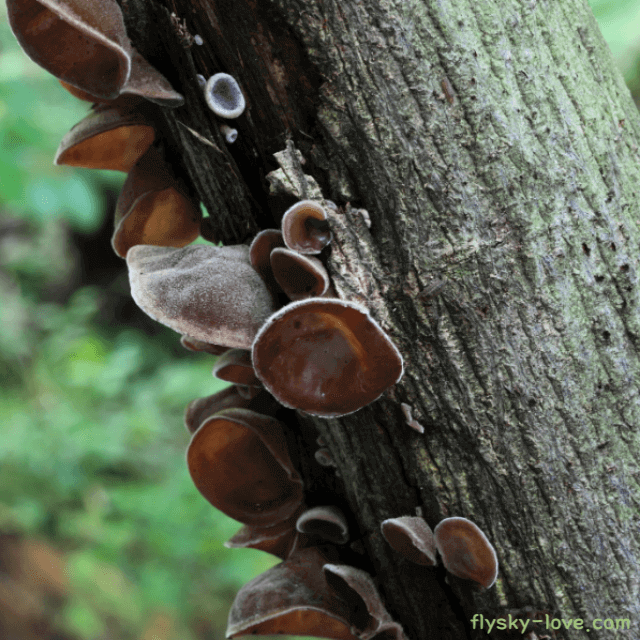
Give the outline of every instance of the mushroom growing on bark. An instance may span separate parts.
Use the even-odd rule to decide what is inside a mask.
[[[220,355],[229,349],[228,347],[220,346],[198,340],[184,334],[180,339],[182,346],[188,350],[195,352],[205,352],[214,355]]]
[[[107,169],[129,172],[154,141],[155,133],[148,112],[148,106],[138,99],[123,97],[112,103],[95,105],[89,115],[75,125],[62,139],[54,159],[54,164],[75,166],[93,169]]]
[[[264,281],[276,301],[283,292],[274,275],[270,258],[272,251],[276,248],[285,246],[281,231],[274,229],[266,229],[259,232],[254,238],[250,246],[250,260],[253,267]]]
[[[217,73],[210,77],[207,81],[204,91],[207,104],[212,111],[217,115],[223,118],[231,119],[239,117],[243,113],[246,103],[240,87],[234,77],[225,73]]]
[[[360,637],[353,626],[357,613],[352,603],[341,598],[328,585],[322,570],[327,561],[316,546],[294,552],[287,560],[273,567],[246,584],[237,594],[229,614],[226,636],[230,638],[248,634],[262,635],[281,634],[315,636],[345,640],[356,640]]]
[[[112,247],[119,256],[124,258],[131,247],[138,245],[155,245],[163,247],[182,247],[192,242],[199,236],[201,213],[199,206],[186,194],[183,186],[176,178],[158,147],[150,147],[130,171],[120,193],[116,206]]]
[[[248,350],[240,349],[229,349],[218,358],[213,368],[213,375],[219,379],[237,385],[242,385],[258,387],[262,387],[262,384],[256,376],[251,361],[251,354]]]
[[[343,512],[337,507],[332,505],[320,506],[309,509],[302,513],[296,522],[296,528],[299,532],[320,537],[330,542],[337,544],[346,544],[349,539],[348,527],[346,519]]]
[[[281,404],[322,417],[335,417],[354,412],[377,399],[383,392],[401,378],[403,371],[402,357],[387,335],[365,310],[350,302],[326,298],[313,298],[292,303],[272,315],[260,329],[253,344],[252,359],[257,376]]]
[[[381,523],[381,531],[384,537],[391,547],[410,561],[420,565],[429,566],[436,566],[436,549],[433,532],[423,518],[417,517],[405,516],[386,520]]]
[[[261,550],[276,556],[283,560],[287,559],[296,549],[306,547],[308,543],[308,537],[298,532],[295,525],[301,507],[291,518],[274,526],[265,527],[245,525],[223,544],[229,548],[251,548]]]
[[[273,526],[291,517],[303,501],[302,480],[292,465],[288,452],[282,423],[275,419],[247,409],[225,409],[204,420],[193,435],[187,451],[188,468],[195,485],[206,499],[225,514],[245,524],[260,526]]]
[[[313,200],[304,200],[295,204],[286,211],[282,220],[282,231],[285,243],[291,250],[306,254],[317,254],[331,242],[331,233],[324,208]]]
[[[179,249],[138,245],[129,250],[127,257],[132,295],[135,301],[148,315],[178,332],[208,343],[248,349],[261,326],[274,310],[274,303],[266,286],[249,262],[249,248],[245,246],[222,246],[195,245]]]
[[[115,99],[128,79],[131,71],[130,46],[120,8],[114,0],[7,0],[9,22],[20,44],[30,58],[58,78],[102,100]]]
[[[336,564],[324,564],[323,569],[327,582],[331,587],[343,600],[351,605],[352,613],[351,622],[361,640],[369,640],[380,636],[386,640],[407,640],[403,630],[400,624],[392,620],[381,599],[377,588],[370,575],[362,570],[348,565]]]
[[[486,588],[492,587],[498,575],[498,560],[495,550],[481,529],[474,523],[464,517],[450,517],[441,521],[434,530],[434,537],[436,546],[446,569],[452,574],[460,578],[472,580]]]
[[[64,86],[79,98],[95,101],[110,101],[125,93],[135,94],[165,106],[178,106],[184,103],[184,98],[172,89],[166,79],[133,48],[127,35],[121,10],[116,0],[7,0],[9,23],[20,44],[30,58],[62,81]]]
[[[311,256],[307,256],[285,248],[274,248],[271,252],[270,259],[273,276],[289,299],[293,301],[325,295],[330,286],[329,275],[320,260]]]

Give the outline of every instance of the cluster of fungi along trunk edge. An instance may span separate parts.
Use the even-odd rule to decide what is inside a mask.
[[[226,545],[260,549],[282,558],[282,562],[240,589],[229,616],[227,635],[289,633],[338,638],[405,638],[402,628],[386,612],[372,577],[360,569],[340,563],[340,547],[350,542],[347,519],[337,506],[305,504],[304,485],[287,451],[286,426],[274,417],[279,404],[324,418],[347,415],[374,401],[403,375],[402,355],[379,325],[362,306],[338,298],[325,267],[332,235],[324,208],[335,204],[303,199],[284,213],[281,230],[263,229],[249,246],[191,245],[198,235],[212,241],[210,229],[204,225],[200,208],[171,169],[154,126],[155,110],[183,105],[185,99],[132,47],[116,0],[7,0],[10,25],[27,55],[58,78],[74,96],[93,103],[90,113],[63,138],[54,161],[59,164],[119,170],[128,174],[116,207],[113,250],[127,262],[133,299],[149,316],[179,332],[185,348],[218,355],[213,375],[234,385],[209,397],[194,400],[186,409],[185,423],[192,435],[187,454],[188,469],[197,488],[210,503],[244,525]],[[494,549],[477,525],[462,517],[445,518],[433,531],[422,518],[406,516],[382,521],[381,532],[392,548],[408,560],[427,567],[441,561],[449,573],[488,589],[495,581],[499,567]],[[202,83],[204,101],[219,118],[238,118],[245,109],[245,99],[235,78],[220,72]],[[328,450],[320,448],[315,457],[324,466],[332,465]],[[223,124],[227,142],[235,140],[236,131]]]

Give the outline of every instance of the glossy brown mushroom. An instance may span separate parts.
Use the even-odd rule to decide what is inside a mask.
[[[124,258],[131,247],[138,245],[155,245],[163,247],[183,247],[199,237],[201,212],[197,203],[186,195],[183,185],[177,180],[157,147],[150,147],[130,171],[124,184],[116,205],[114,231],[112,238],[112,247],[119,256]]]
[[[251,355],[250,351],[242,349],[230,349],[220,356],[217,360],[213,368],[213,375],[218,379],[238,385],[258,387],[262,387],[261,383],[255,374],[251,360]]]
[[[263,390],[248,395],[244,393],[242,388],[237,385],[232,385],[207,397],[194,399],[186,406],[184,417],[184,424],[188,431],[193,434],[204,421],[220,411],[233,408],[248,409],[262,415],[274,416],[279,408],[278,404],[269,393]]]
[[[498,575],[498,560],[495,550],[481,529],[474,523],[464,517],[451,517],[441,521],[434,530],[434,537],[436,546],[446,569],[456,577],[472,580],[486,588],[492,587]]]
[[[261,326],[274,310],[273,300],[263,281],[249,263],[248,246],[225,246],[193,245],[182,249],[148,246],[136,246],[129,250],[127,258],[132,295],[135,301],[148,315],[178,332],[208,343],[248,349]]]
[[[354,412],[372,402],[401,378],[403,371],[402,357],[387,335],[365,310],[352,303],[330,298],[313,298],[289,304],[274,314],[262,326],[253,344],[252,359],[256,373],[267,389],[283,405],[322,417],[334,417]]]
[[[131,67],[131,47],[126,31],[121,10],[115,0],[7,0],[9,22],[21,46],[31,59],[61,80],[103,100],[115,99],[129,78]]]
[[[331,505],[326,506],[318,506],[304,511],[296,521],[296,529],[301,533],[320,537],[330,542],[337,544],[345,544],[349,541],[348,525],[343,512],[338,507]]]
[[[326,582],[322,568],[327,561],[316,547],[295,551],[287,560],[273,567],[242,587],[236,596],[229,614],[226,638],[249,634],[260,635],[281,634],[325,637],[340,640],[356,640],[359,636],[350,630],[353,613],[349,604],[336,595]]]
[[[257,234],[253,240],[250,247],[250,260],[253,267],[261,276],[271,291],[276,294],[282,291],[275,278],[272,270],[270,258],[272,250],[276,248],[285,246],[281,231],[274,229],[265,229]]]
[[[75,166],[94,169],[105,169],[129,172],[154,141],[155,135],[146,107],[142,103],[120,98],[112,104],[96,105],[89,115],[74,126],[63,138],[59,146],[54,160],[54,164]]]
[[[180,342],[184,348],[193,352],[204,352],[213,355],[220,355],[229,349],[228,347],[220,346],[198,340],[189,336],[184,335],[180,337]]]
[[[433,532],[423,518],[417,517],[405,516],[386,520],[381,523],[381,531],[385,539],[393,549],[412,562],[424,566],[436,566],[436,550]]]
[[[133,48],[127,35],[121,10],[116,0],[7,0],[9,21],[16,37],[28,56],[59,79],[65,88],[78,98],[96,102],[113,100],[123,93],[137,95],[164,106],[174,107],[184,104],[184,97],[173,90],[168,81]]]
[[[325,210],[321,205],[312,200],[303,200],[290,207],[285,213],[282,220],[282,231],[285,243],[292,250],[305,254],[317,254],[331,242],[331,233]]]
[[[226,409],[205,420],[193,435],[187,451],[187,462],[190,474],[197,488],[210,503],[227,515],[245,524],[260,526],[272,526],[292,516],[302,503],[303,496],[301,479],[291,463],[282,424],[275,419],[246,409]]]
[[[386,609],[381,599],[377,588],[371,576],[363,570],[348,565],[328,563],[324,565],[323,569],[328,584],[341,599],[349,604],[352,612],[350,621],[358,636],[362,640],[371,640],[375,638],[385,638],[385,640],[407,640],[401,625],[393,621]]]
[[[242,397],[235,386],[230,386],[222,390],[209,396],[195,399],[188,404],[185,410],[184,419],[184,423],[187,430],[193,434],[206,419],[223,410],[231,408],[243,408],[245,409],[249,407],[249,400]]]
[[[273,248],[270,257],[271,266],[274,278],[289,299],[293,301],[314,297],[322,296],[328,291],[330,284],[329,276],[323,264],[316,258],[298,253],[286,248]]]
[[[264,527],[245,525],[234,534],[235,535],[223,544],[229,548],[248,548],[257,549],[274,555],[283,560],[287,559],[295,550],[306,547],[308,543],[308,537],[298,532],[295,525],[299,512],[303,510],[302,506],[292,517],[274,526]]]

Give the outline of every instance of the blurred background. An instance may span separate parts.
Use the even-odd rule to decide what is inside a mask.
[[[125,174],[56,167],[51,163],[61,137],[87,113],[88,106],[63,90],[54,78],[31,62],[21,51],[8,26],[2,2],[0,26],[0,640],[218,640],[224,638],[228,610],[237,589],[278,560],[257,550],[227,550],[222,544],[241,526],[213,509],[193,486],[184,463],[188,435],[183,425],[183,409],[190,400],[219,390],[211,374],[213,356],[192,354],[181,347],[176,334],[145,317],[130,299],[125,263],[111,251],[112,210]],[[640,0],[591,0],[591,6],[634,97],[640,94]]]

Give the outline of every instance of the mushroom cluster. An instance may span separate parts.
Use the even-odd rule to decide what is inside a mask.
[[[382,535],[392,548],[409,561],[424,566],[435,566],[439,555],[446,570],[452,575],[465,580],[469,580],[487,590],[494,584],[498,574],[498,559],[494,548],[480,528],[474,523],[464,517],[451,517],[443,519],[432,531],[423,518],[419,517],[404,516],[385,520],[381,524]]]
[[[288,633],[354,640],[405,638],[404,632],[384,608],[373,578],[361,569],[340,563],[341,550],[351,539],[346,515],[334,505],[310,504],[287,442],[287,426],[277,418],[282,406],[326,419],[350,414],[375,401],[403,376],[403,358],[385,331],[361,305],[338,298],[326,266],[332,233],[322,201],[302,200],[284,212],[281,229],[263,229],[249,246],[192,245],[198,235],[214,243],[216,232],[166,158],[154,124],[159,107],[179,107],[185,100],[133,47],[127,35],[121,10],[115,0],[7,0],[10,25],[27,54],[57,77],[71,94],[94,103],[91,112],[63,138],[54,161],[59,164],[117,170],[129,174],[117,202],[112,247],[127,262],[133,300],[151,317],[177,331],[185,348],[218,356],[212,375],[232,385],[210,396],[192,401],[185,410],[185,425],[191,436],[187,451],[187,467],[196,487],[211,504],[243,525],[226,545],[260,549],[280,557],[283,562],[246,585],[238,594],[230,614],[227,635]],[[382,533],[396,551],[418,564],[434,565],[439,554],[448,572],[489,587],[498,573],[494,550],[479,529],[465,518],[447,518],[432,532],[422,519],[399,518],[383,522]],[[244,94],[233,77],[220,72],[204,82],[205,101],[220,118],[237,118],[245,108]],[[316,459],[324,468],[334,464],[327,447],[317,450]],[[227,142],[232,143],[238,132],[221,124]]]

